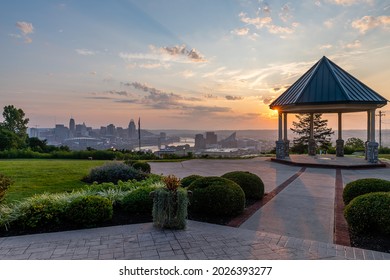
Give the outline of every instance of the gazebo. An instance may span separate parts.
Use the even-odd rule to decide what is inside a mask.
[[[270,105],[270,109],[278,110],[278,139],[276,142],[276,159],[283,159],[289,156],[289,141],[287,135],[287,118],[288,114],[299,114],[306,113],[310,114],[310,134],[308,146],[308,154],[312,156],[316,155],[316,144],[314,139],[313,122],[313,117],[314,113],[333,113],[338,114],[338,137],[336,141],[336,156],[340,157],[344,156],[344,141],[342,137],[342,114],[354,112],[367,112],[367,124],[366,159],[371,163],[378,163],[378,144],[375,139],[375,110],[387,105],[387,100],[341,68],[324,56],[315,64],[310,69],[275,100]]]

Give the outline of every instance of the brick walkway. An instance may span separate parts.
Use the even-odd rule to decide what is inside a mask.
[[[258,259],[275,260],[308,260],[312,259],[351,260],[390,260],[390,254],[313,241],[267,233],[190,221],[187,229],[183,231],[160,230],[153,227],[151,223],[72,231],[24,236],[0,238],[0,259],[5,260],[21,259],[30,260],[42,259],[47,260],[81,260],[90,259],[95,260],[100,259],[104,260],[125,259],[196,260],[216,260],[220,259],[231,260],[254,260]]]

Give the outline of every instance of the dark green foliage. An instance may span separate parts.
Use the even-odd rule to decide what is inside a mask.
[[[203,178],[202,176],[193,174],[194,175],[190,175],[185,177],[181,179],[181,186],[182,188],[186,188],[193,182],[198,179]]]
[[[351,137],[353,138],[348,138],[345,144],[344,148],[347,147],[353,150],[354,151],[364,151],[365,149],[365,145],[364,141],[359,138]]]
[[[134,169],[139,170],[145,173],[151,173],[151,166],[146,162],[140,161],[136,161],[138,162],[135,162],[132,166]]]
[[[73,200],[68,206],[66,213],[67,219],[73,224],[78,226],[87,227],[92,227],[103,223],[111,219],[113,214],[113,209],[111,201],[109,199],[98,196],[82,196]]]
[[[19,210],[21,214],[18,219],[12,223],[11,227],[15,227],[20,230],[27,230],[42,229],[50,230],[58,228],[65,223],[65,213],[66,209],[65,204],[60,201],[54,200],[47,196],[44,195],[39,197],[33,197],[28,201],[26,203],[22,203]]]
[[[299,114],[295,117],[299,120],[293,122],[293,128],[290,129],[299,136],[293,139],[292,152],[297,153],[306,153],[308,149],[308,143],[310,136],[310,114]],[[316,144],[317,148],[323,150],[328,150],[331,146],[331,135],[335,133],[332,129],[327,127],[327,120],[322,120],[322,114],[317,113],[313,115],[314,125],[313,129],[314,131],[314,137]]]
[[[153,198],[153,213],[152,211],[154,225],[161,228],[178,229],[184,229],[186,225],[187,209],[189,201],[186,189],[181,188],[171,191],[166,188],[161,188],[154,191]]]
[[[128,214],[145,214],[152,213],[153,205],[153,200],[150,196],[151,192],[156,190],[156,186],[145,186],[137,189],[133,191],[128,194],[122,199],[120,207]]]
[[[139,180],[143,180],[146,176],[134,168],[123,163],[115,162],[111,162],[105,164],[102,166],[91,169],[90,173],[83,180],[90,183],[95,182],[101,183],[108,182],[116,183],[120,180],[123,181],[134,180],[132,179]]]
[[[12,185],[13,181],[8,177],[2,174],[0,174],[0,201],[1,201],[9,187]]]
[[[224,217],[233,217],[243,212],[245,205],[245,194],[239,185],[232,181],[221,177],[204,177],[193,182],[188,188],[188,190],[193,191],[192,196],[190,196],[190,202],[189,211],[207,217],[207,216]]]
[[[344,211],[344,215],[352,231],[358,234],[365,233],[371,233],[373,232],[387,234],[390,238],[390,192],[377,192],[375,193],[370,193],[359,196],[352,200],[346,207]]]
[[[365,178],[363,179],[359,179],[351,182],[347,184],[343,191],[343,200],[345,205],[346,205],[351,202],[354,198],[367,193],[378,192],[390,192],[390,181],[384,180],[385,179],[369,178]]]
[[[260,177],[255,174],[245,171],[235,171],[224,174],[222,177],[233,181],[239,185],[243,190],[245,194],[245,198],[248,199],[253,199],[257,200],[261,199],[264,195],[264,184]]]

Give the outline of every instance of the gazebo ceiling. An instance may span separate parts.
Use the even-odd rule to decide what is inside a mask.
[[[309,113],[313,112],[322,113],[347,112],[356,112],[379,108],[384,106],[388,103],[386,99],[345,71],[324,56],[301,77],[282,94],[270,104],[270,108],[279,110],[280,112],[303,113]]]

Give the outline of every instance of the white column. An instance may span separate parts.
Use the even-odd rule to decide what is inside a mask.
[[[375,142],[375,109],[373,109],[369,112],[371,112],[370,121],[370,142]]]
[[[342,114],[340,111],[338,114],[338,139],[341,140],[342,140]]]
[[[370,111],[367,111],[367,142],[370,142],[371,129],[370,124],[371,124],[370,115]]]
[[[284,113],[284,140],[286,141],[288,140],[287,131],[287,113]]]
[[[278,141],[282,141],[283,139],[282,132],[283,130],[282,126],[283,128],[282,123],[282,113],[280,112],[279,111],[278,116]]]
[[[312,113],[310,113],[310,139],[314,139],[314,114]]]

